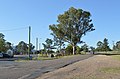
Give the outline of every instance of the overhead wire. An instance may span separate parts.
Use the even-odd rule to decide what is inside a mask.
[[[4,32],[13,31],[19,30],[28,29],[28,27],[22,27],[18,28],[8,29],[3,30],[5,29],[1,30],[0,31],[0,32]]]

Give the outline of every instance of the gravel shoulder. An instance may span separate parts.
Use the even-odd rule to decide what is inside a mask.
[[[113,59],[112,56],[99,55],[95,55],[95,56],[89,58],[75,63],[59,69],[48,73],[46,73],[42,75],[38,78],[36,79],[120,79],[120,61]]]

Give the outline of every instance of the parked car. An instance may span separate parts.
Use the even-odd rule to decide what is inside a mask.
[[[13,59],[14,55],[13,51],[9,49],[6,53],[7,54],[8,54],[11,59],[12,57]]]
[[[0,58],[3,58],[3,53],[0,53]]]
[[[0,58],[11,58],[11,56],[5,53],[0,53]]]
[[[3,58],[10,58],[11,56],[5,53],[1,53],[3,54]]]

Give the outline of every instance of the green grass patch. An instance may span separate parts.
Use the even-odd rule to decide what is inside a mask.
[[[33,61],[40,60],[51,60],[63,58],[68,58],[79,55],[80,54],[74,55],[62,56],[55,57],[51,58],[53,57],[49,57],[45,55],[40,54],[36,57],[33,57],[32,59]],[[32,61],[28,59],[30,58],[26,58],[24,59],[18,59],[14,61],[19,62],[27,62]]]
[[[38,54],[38,57],[37,58],[33,58],[33,60],[49,60],[58,59],[60,57],[49,57],[45,54]]]
[[[82,77],[77,76],[69,79],[101,79],[103,78],[99,78],[95,76],[92,76]]]
[[[50,57],[36,57],[38,58],[33,58],[33,60],[48,60],[59,59],[56,57],[52,58]]]
[[[114,74],[119,73],[120,73],[120,67],[116,67],[114,68],[111,67],[107,68],[103,68],[99,71],[101,72]]]
[[[120,55],[112,55],[112,58],[120,61]]]
[[[20,60],[15,60],[15,62],[29,62],[29,60],[22,60],[18,59]]]
[[[47,54],[38,54],[38,57],[48,57]]]

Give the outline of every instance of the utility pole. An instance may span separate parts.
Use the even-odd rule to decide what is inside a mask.
[[[113,42],[112,40],[113,44],[113,50],[115,50],[114,40]]]
[[[39,50],[41,50],[41,43],[39,43]]]
[[[36,38],[36,50],[38,50],[38,38]]]
[[[41,43],[39,39],[39,50],[41,50]],[[40,39],[41,39],[41,38],[40,37]]]
[[[28,39],[29,43],[28,52],[29,60],[30,58],[30,47],[31,35],[31,27],[29,25],[29,35]]]

